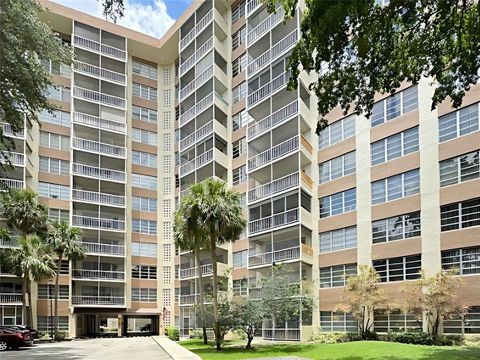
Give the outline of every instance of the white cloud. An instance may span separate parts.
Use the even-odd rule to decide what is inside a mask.
[[[163,0],[125,0],[125,12],[124,17],[117,21],[118,24],[143,33],[159,38],[172,26],[175,21],[167,12],[167,6]],[[52,0],[55,2],[98,17],[103,18],[101,3],[96,0]]]

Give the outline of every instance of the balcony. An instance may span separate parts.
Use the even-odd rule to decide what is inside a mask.
[[[260,266],[268,264],[300,259],[300,248],[299,246],[293,247],[272,252],[263,253],[255,255],[249,256],[248,265],[249,267]]]
[[[80,242],[79,244],[85,248],[87,254],[97,254],[106,255],[125,256],[125,246],[99,243],[87,242]]]
[[[18,248],[19,246],[17,237],[12,237],[8,240],[3,238],[0,238],[0,248]]]
[[[193,159],[180,167],[180,176],[184,176],[190,173],[204,165],[213,160],[213,149],[211,149]]]
[[[197,267],[191,267],[193,268],[180,269],[179,274],[179,278],[182,279],[190,278],[198,276],[198,271]],[[201,265],[202,276],[208,276],[213,274],[213,265],[211,264]]]
[[[115,121],[103,119],[99,117],[83,113],[75,112],[73,114],[73,122],[83,125],[95,128],[114,132],[125,133],[126,124]]]
[[[299,221],[299,208],[295,208],[287,211],[270,216],[251,221],[249,223],[249,234],[251,235],[276,228],[288,225]]]
[[[25,133],[24,129],[23,129],[18,132],[14,132],[12,128],[11,124],[7,123],[0,123],[0,127],[1,125],[3,129],[3,135],[7,137],[11,137],[21,139],[25,139]]]
[[[109,95],[96,91],[83,88],[76,86],[74,86],[73,96],[80,99],[100,104],[117,108],[124,110],[126,109],[126,100],[123,98],[111,95]]]
[[[296,328],[297,329],[281,329],[263,328],[262,331],[262,336],[264,340],[287,341],[299,341],[301,333],[300,334],[300,329]]]
[[[271,14],[264,20],[247,34],[247,46],[251,45],[263,35],[270,31],[273,27],[284,19],[284,10],[283,6],[276,9],[276,12]],[[247,6],[247,12],[248,10],[248,4]]]
[[[24,181],[20,180],[9,179],[5,178],[0,178],[0,184],[5,186],[11,189],[23,189],[24,187]]]
[[[193,80],[181,89],[179,93],[180,101],[184,100],[186,98],[196,89],[197,89],[213,76],[213,65],[209,67],[199,75]]]
[[[107,155],[117,157],[125,158],[126,154],[126,148],[124,147],[112,145],[91,140],[79,138],[77,137],[73,137],[73,149],[83,150],[91,152],[99,153],[102,155]]]
[[[247,134],[247,141],[250,141],[269,130],[276,126],[281,124],[292,117],[298,114],[299,104],[298,105],[299,100],[296,100],[276,111],[270,115],[259,121],[249,126]]]
[[[99,280],[112,280],[123,281],[125,277],[125,271],[116,271],[98,270],[76,269],[72,269],[72,275],[73,279]]]
[[[213,120],[211,121],[200,128],[180,141],[180,151],[182,151],[186,149],[192,145],[199,142],[200,141],[205,138],[213,132],[214,122]]]
[[[257,187],[248,191],[248,197],[249,203],[271,196],[278,193],[289,189],[299,185],[299,172],[294,173],[275,180],[266,184]]]
[[[252,107],[253,106],[258,103],[272,94],[276,91],[280,89],[288,83],[290,76],[290,72],[286,70],[286,72],[278,76],[252,93],[248,95],[248,106]]]
[[[74,200],[98,204],[102,205],[124,207],[125,205],[125,197],[123,196],[116,195],[91,191],[72,189],[72,199]]]
[[[213,19],[213,9],[212,9],[201,19],[198,21],[194,28],[187,33],[180,41],[180,51],[182,51],[196,36],[196,35],[201,33],[205,28]]]
[[[126,77],[124,74],[109,70],[87,63],[79,61],[75,61],[73,67],[74,71],[99,78],[108,81],[113,82],[117,84],[124,85],[126,84]]]
[[[294,151],[299,149],[299,137],[298,135],[285,141],[265,151],[254,156],[248,160],[248,170],[251,171],[286,155]]]
[[[247,3],[247,16],[248,16],[254,12],[263,4],[263,1],[261,0],[249,0]]]
[[[125,231],[125,221],[121,220],[113,219],[108,219],[95,217],[76,215],[72,215],[72,220],[73,224],[71,225],[77,226],[96,229],[112,231],[118,231],[122,232]]]
[[[211,37],[194,53],[188,58],[180,64],[179,70],[180,76],[181,76],[187,72],[190,68],[208,52],[213,49],[213,37]]]
[[[99,43],[99,42],[92,40],[76,35],[74,35],[74,45],[97,53],[119,60],[126,62],[127,58],[126,54],[127,55],[126,51],[107,45]]]
[[[106,169],[88,165],[73,163],[72,172],[75,175],[90,177],[98,179],[125,183],[125,172],[114,170]]]
[[[120,296],[86,296],[72,295],[72,304],[75,305],[119,305],[123,306],[125,303],[125,298]]]
[[[4,153],[0,153],[0,163],[5,163],[5,164],[9,163],[14,166],[25,166],[25,158],[24,154],[15,152],[8,152],[8,151]]]
[[[213,92],[212,92],[194,105],[194,106],[180,115],[179,119],[180,123],[180,127],[184,125],[194,118],[194,117],[202,112],[210,106],[212,105],[213,101]]]
[[[22,304],[22,294],[20,293],[0,293],[0,304]]]
[[[191,294],[189,295],[179,295],[179,301],[180,305],[193,305],[198,303],[198,294]]]

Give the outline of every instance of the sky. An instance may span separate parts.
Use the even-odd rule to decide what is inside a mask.
[[[125,6],[125,13],[123,18],[117,21],[118,24],[158,38],[162,36],[190,4],[192,0],[124,0]],[[103,18],[102,12],[101,1],[93,0],[51,0],[57,3],[85,12],[98,17]]]

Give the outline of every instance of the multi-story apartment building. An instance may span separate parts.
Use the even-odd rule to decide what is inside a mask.
[[[195,313],[199,290],[196,260],[190,252],[175,250],[172,237],[172,216],[176,204],[189,185],[212,176],[219,177],[241,193],[248,229],[239,241],[218,248],[219,272],[236,296],[261,296],[260,279],[271,274],[273,265],[283,263],[292,284],[311,288],[319,300],[314,312],[282,323],[265,321],[261,336],[268,340],[307,340],[319,327],[324,331],[348,331],[357,329],[352,315],[335,312],[346,280],[362,263],[375,266],[385,286],[399,299],[401,285],[418,278],[422,268],[428,276],[455,266],[462,280],[461,298],[470,308],[465,318],[443,323],[445,333],[480,333],[480,146],[479,87],[471,88],[458,110],[446,102],[431,111],[430,103],[435,85],[427,78],[414,85],[403,83],[394,96],[378,95],[371,118],[335,110],[328,115],[329,127],[316,136],[316,97],[307,90],[311,78],[302,72],[295,91],[287,90],[289,53],[300,36],[302,3],[291,20],[284,24],[282,8],[270,15],[260,0],[236,1],[217,0],[194,2],[162,39],[156,39],[49,2],[45,20],[76,50],[73,67],[49,67],[59,88],[52,90],[52,100],[62,108],[55,115],[41,114],[41,125],[27,124],[23,134],[6,134],[15,137],[14,171],[1,176],[11,186],[33,188],[50,208],[50,217],[66,219],[83,230],[82,241],[89,255],[82,261],[66,263],[61,279],[60,324],[72,337],[112,331],[122,335],[149,329],[154,332],[169,324],[177,324],[184,336],[199,325]],[[0,323],[22,322],[20,280],[2,275]],[[401,327],[424,327],[414,315],[397,312],[375,315],[374,330],[384,332]],[[33,291],[36,326],[45,330],[50,320],[49,282],[42,282]],[[209,253],[200,254],[204,291],[211,289],[212,269]]]

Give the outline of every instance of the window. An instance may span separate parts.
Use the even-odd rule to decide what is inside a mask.
[[[245,99],[247,92],[247,84],[246,82],[242,82],[242,83],[235,87],[232,91],[232,97],[234,105],[236,103],[237,103],[242,100]]]
[[[132,162],[133,164],[145,166],[155,168],[157,167],[157,156],[149,153],[136,151],[132,151]]]
[[[37,330],[42,331],[46,331],[44,332],[51,331],[53,328],[53,322],[52,324],[53,317],[51,316],[39,316],[41,315],[37,316]],[[69,317],[67,316],[58,316],[58,330],[60,331],[64,331],[68,332],[69,330]]]
[[[136,128],[132,128],[132,137],[133,141],[135,141],[150,145],[152,145],[156,146],[157,144],[157,134],[154,132]]]
[[[239,57],[235,59],[232,63],[232,76],[234,77],[236,76],[245,70],[247,66],[247,57],[246,52]]]
[[[324,183],[347,175],[354,173],[356,168],[355,151],[342,155],[320,164],[319,168],[320,176],[319,174],[320,183]]]
[[[232,24],[242,17],[245,16],[245,1],[243,1],[239,3],[232,8]]]
[[[63,150],[69,150],[70,148],[70,138],[67,136],[41,131],[40,132],[40,146],[48,148]]]
[[[372,194],[372,204],[378,204],[410,196],[419,193],[420,187],[419,170],[415,169],[407,172],[374,182],[371,184]]]
[[[149,78],[155,80],[157,79],[157,67],[154,65],[152,65],[140,62],[136,60],[133,60],[132,67],[132,73],[136,75],[138,75]]]
[[[68,112],[63,111],[59,110],[55,110],[51,113],[50,113],[46,110],[42,110],[38,115],[40,121],[42,122],[69,127],[71,122],[70,113]]]
[[[52,158],[44,157],[40,156],[39,159],[39,170],[43,172],[46,172],[54,174],[63,175],[68,175],[69,173],[69,162],[64,160]]]
[[[70,187],[68,186],[42,182],[39,182],[38,187],[38,192],[39,196],[44,197],[63,200],[70,200]]]
[[[233,255],[233,268],[240,268],[247,267],[248,263],[248,250],[244,250],[242,251],[234,252]]]
[[[237,280],[233,280],[233,294],[235,295],[246,296],[248,293],[248,279],[239,279]]]
[[[406,329],[411,329],[422,330],[422,318],[414,314],[410,313],[406,313],[399,311],[393,311],[389,313],[379,313],[375,312],[374,317],[374,328],[375,332],[384,333],[395,331],[402,331]]]
[[[445,320],[443,320],[443,330],[445,334],[480,334],[480,306],[471,306],[467,311],[467,313],[460,318]]]
[[[141,84],[137,83],[133,83],[132,86],[132,92],[133,96],[139,97],[148,100],[152,101],[156,101],[157,99],[157,89]]]
[[[372,222],[372,232],[373,244],[409,238],[421,235],[420,216],[420,212],[414,212],[409,214],[399,215],[394,217],[378,220]]]
[[[319,234],[320,244],[320,253],[325,253],[345,249],[349,248],[353,248],[357,246],[357,231],[356,226],[351,226],[353,227],[348,227],[331,231],[325,232]]]
[[[477,198],[461,202],[449,204],[441,206],[441,231],[446,231],[471,227],[476,226],[480,226],[480,198]]]
[[[480,152],[479,150],[456,157],[445,160],[440,162],[440,185],[441,187],[479,178],[480,174]]]
[[[418,101],[417,86],[415,85],[386,98],[374,104],[371,117],[371,126],[374,127],[386,122],[394,119],[406,113],[416,109],[418,106]]]
[[[138,219],[133,218],[132,221],[132,232],[140,233],[145,234],[156,234],[157,232],[157,222],[152,220]]]
[[[419,143],[418,126],[375,142],[371,146],[371,157],[372,165],[383,163],[406,155],[418,151],[419,147]]]
[[[345,265],[340,265],[320,268],[320,287],[323,288],[338,287],[345,286],[347,279],[351,276],[356,275],[357,271],[357,264],[347,264]]]
[[[232,118],[233,126],[232,124],[233,131],[237,130],[245,126],[251,121],[253,120],[250,116],[246,110],[243,111],[238,113],[232,116]]]
[[[462,248],[458,249],[446,250],[441,252],[442,264],[442,269],[456,269],[458,275],[465,275],[480,274],[480,247],[472,247],[468,248]]]
[[[479,130],[480,125],[479,114],[479,110],[480,102],[463,108],[439,118],[439,141],[442,142],[450,140]]]
[[[323,218],[336,215],[355,210],[356,208],[356,189],[355,188],[324,197],[319,199],[320,205],[320,218]]]
[[[157,190],[157,178],[153,176],[142,175],[138,174],[132,174],[132,186],[135,187],[153,190]]]
[[[234,159],[246,153],[247,151],[247,146],[246,139],[245,137],[240,139],[239,140],[232,143],[232,147],[233,157]]]
[[[57,63],[52,62],[50,59],[42,59],[41,62],[42,64],[49,73],[54,75],[58,75],[69,78],[71,77],[71,66],[69,65]]]
[[[164,68],[163,71],[163,84],[164,86],[168,86],[171,84],[172,74],[172,69],[170,68]]]
[[[156,244],[146,243],[132,242],[132,256],[140,256],[156,258],[157,256],[157,246]]]
[[[48,215],[49,219],[56,221],[64,221],[69,222],[69,211],[67,210],[60,209],[48,208]]]
[[[152,123],[157,123],[157,111],[150,109],[142,107],[136,105],[132,105],[132,119],[135,120],[140,120]]]
[[[157,300],[157,289],[155,288],[132,288],[132,294],[131,301],[152,302],[156,302]]]
[[[244,182],[247,180],[246,167],[245,165],[235,169],[232,171],[233,183],[232,183],[234,186]]]
[[[169,107],[171,106],[172,98],[171,93],[171,89],[166,89],[164,90],[163,91],[163,106],[165,107]]]
[[[55,285],[51,284],[39,284],[38,287],[38,299],[54,299],[55,297]],[[68,300],[69,298],[69,286],[67,285],[59,285],[59,295],[58,299],[61,300]]]
[[[132,265],[132,278],[143,279],[157,279],[157,267],[155,266],[139,265]]]
[[[355,135],[355,116],[350,116],[341,120],[340,120],[333,123],[323,130],[321,132],[319,136],[319,148],[321,149],[335,144],[339,142],[349,138]]]
[[[56,85],[57,86],[50,86],[48,90],[47,89],[47,94],[46,96],[51,99],[56,100],[67,102],[70,102],[70,88]]]
[[[246,38],[246,28],[245,26],[243,27],[232,35],[232,52],[245,42]]]
[[[378,260],[373,261],[373,266],[378,273],[382,282],[389,282],[409,280],[420,278],[421,262],[421,254],[409,256]]]
[[[156,212],[157,210],[157,200],[153,198],[149,198],[143,197],[132,196],[132,209],[135,210],[145,211],[152,212]]]
[[[352,315],[348,313],[336,312],[324,311],[320,311],[320,323],[321,331],[326,332],[358,332],[358,325],[356,320]]]

